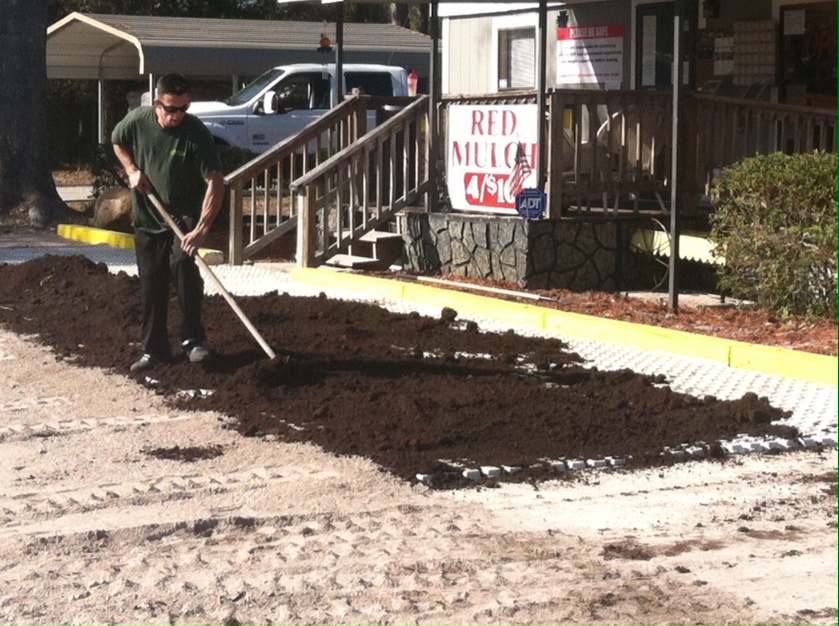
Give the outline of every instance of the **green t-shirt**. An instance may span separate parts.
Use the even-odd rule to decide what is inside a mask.
[[[177,127],[165,129],[158,124],[156,108],[147,106],[132,110],[117,124],[112,133],[112,143],[128,146],[132,150],[136,166],[148,177],[161,200],[174,217],[181,215],[199,218],[207,186],[204,179],[221,170],[212,135],[200,120],[188,113]],[[133,192],[134,227],[149,232],[164,232],[169,228],[152,203],[145,194]]]

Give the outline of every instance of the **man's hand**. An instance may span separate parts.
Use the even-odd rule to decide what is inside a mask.
[[[182,249],[192,257],[196,254],[205,241],[208,235],[222,204],[224,192],[224,178],[222,172],[215,172],[205,179],[207,186],[200,219],[193,230],[185,235],[181,242]]]
[[[189,256],[194,257],[205,242],[208,232],[203,229],[198,227],[185,234],[181,242],[181,247]]]
[[[128,177],[130,188],[144,194],[148,194],[153,188],[147,176],[135,165],[132,150],[127,146],[118,144],[114,144],[113,148],[116,156],[121,163]]]
[[[129,182],[130,188],[135,190],[143,194],[148,194],[153,188],[147,176],[140,169],[135,169],[128,173]]]

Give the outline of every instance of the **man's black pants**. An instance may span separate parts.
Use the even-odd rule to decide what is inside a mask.
[[[144,353],[166,358],[172,354],[168,334],[169,286],[173,281],[181,311],[180,339],[185,342],[204,341],[206,337],[202,322],[202,308],[204,284],[200,271],[193,258],[184,253],[173,232],[154,234],[137,229],[135,233],[135,247],[141,291],[142,323],[142,341]],[[194,227],[195,219],[183,218],[183,223],[178,225],[187,233]]]

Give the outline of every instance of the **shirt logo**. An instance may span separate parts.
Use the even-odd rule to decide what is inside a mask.
[[[179,157],[184,158],[186,157],[186,153],[184,150],[172,149],[170,152],[170,156],[175,157]]]

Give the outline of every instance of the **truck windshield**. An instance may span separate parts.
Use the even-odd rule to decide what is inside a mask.
[[[286,72],[281,69],[272,69],[267,71],[255,79],[223,102],[230,106],[237,106],[249,102],[251,99],[277,80],[281,76]]]

